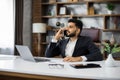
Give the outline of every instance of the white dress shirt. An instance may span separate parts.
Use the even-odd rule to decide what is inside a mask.
[[[77,40],[71,41],[69,39],[69,41],[66,46],[65,53],[66,56],[72,56],[75,46]]]

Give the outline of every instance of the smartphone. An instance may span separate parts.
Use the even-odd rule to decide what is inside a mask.
[[[62,37],[61,38],[61,39],[65,39],[65,38],[67,34],[67,30],[65,30],[60,33],[64,36]]]
[[[67,34],[67,30],[63,30],[65,31],[63,33],[65,37]]]
[[[98,64],[90,63],[86,64],[73,64],[69,65],[77,69],[80,68],[98,68],[102,67]]]

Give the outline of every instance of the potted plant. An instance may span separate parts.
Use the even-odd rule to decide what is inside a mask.
[[[120,45],[119,45],[116,43],[112,44],[109,40],[105,40],[103,43],[104,49],[103,47],[103,52],[106,52],[107,54],[111,54],[115,53],[120,52]]]
[[[115,5],[111,3],[108,3],[107,6],[108,12],[110,15],[115,8]]]
[[[104,49],[103,47],[103,52],[105,52],[104,55],[106,53],[107,54],[107,58],[105,62],[105,66],[113,67],[117,65],[114,64],[114,58],[113,60],[112,54],[115,53],[120,52],[120,45],[119,45],[116,43],[114,43],[108,40],[105,40],[103,43]]]

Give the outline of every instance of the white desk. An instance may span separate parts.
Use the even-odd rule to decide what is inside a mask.
[[[120,61],[116,61],[116,63],[117,67],[105,67],[104,65],[104,61],[92,62],[88,62],[91,63],[96,63],[101,65],[103,67],[101,68],[82,69],[75,69],[68,65],[71,64],[80,63],[82,62],[76,62],[72,63],[62,62],[62,59],[52,58],[51,57],[52,62],[43,62],[36,63],[22,60],[20,57],[11,56],[5,55],[7,56],[3,55],[0,55],[0,79],[6,77],[4,76],[8,76],[5,78],[9,77],[8,78],[12,76],[13,77],[17,77],[37,79],[45,79],[49,80],[47,79],[55,80],[57,79],[58,80],[60,79],[69,80],[74,78],[74,80],[77,79],[75,80],[82,79],[105,79],[103,80],[110,79],[120,79]],[[50,69],[48,65],[49,63],[53,63],[54,62],[56,62],[64,64],[64,68],[60,69]],[[18,78],[17,80],[19,80]]]

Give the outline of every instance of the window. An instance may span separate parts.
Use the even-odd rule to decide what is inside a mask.
[[[14,0],[0,0],[0,54],[14,54],[14,27],[15,29],[14,24]]]

